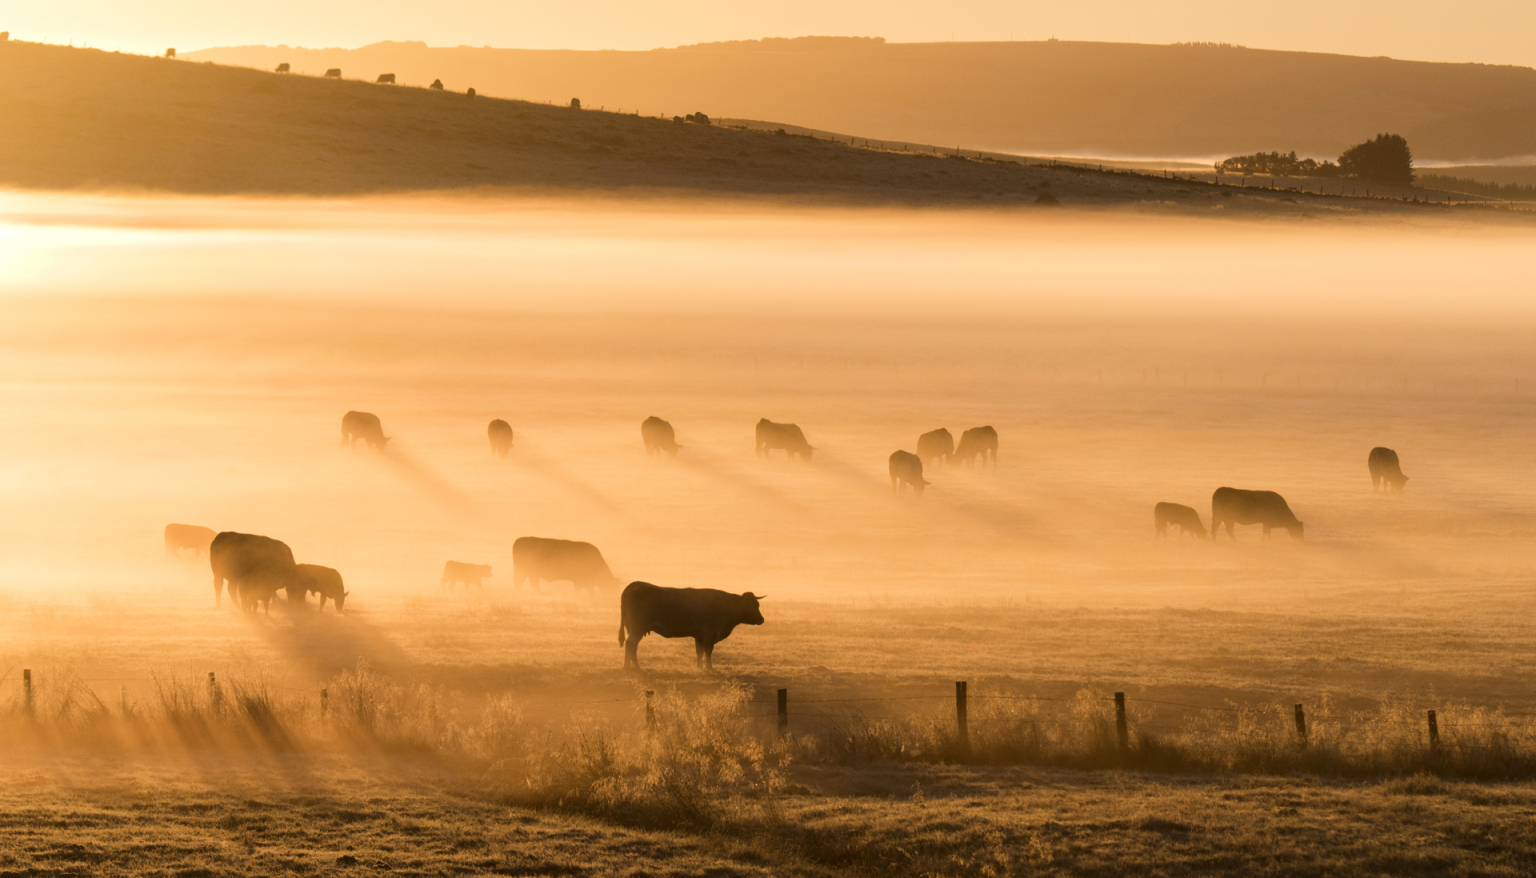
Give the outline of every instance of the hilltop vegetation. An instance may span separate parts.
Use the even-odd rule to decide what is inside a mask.
[[[698,45],[658,51],[546,51],[382,43],[349,50],[254,46],[211,49],[192,53],[194,59],[272,69],[282,61],[315,75],[332,66],[359,78],[394,71],[403,83],[424,85],[439,77],[450,87],[500,96],[563,102],[579,95],[587,105],[671,115],[702,110],[712,116],[772,120],[878,138],[1032,154],[1164,156],[1239,155],[1287,142],[1304,155],[1337,155],[1366,134],[1391,130],[1406,136],[1424,160],[1447,161],[1536,155],[1536,70],[1512,66],[1430,63],[1213,45],[1144,45],[1061,41],[903,44],[853,38],[811,38]]]

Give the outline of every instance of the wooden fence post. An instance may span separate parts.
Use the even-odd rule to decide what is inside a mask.
[[[646,690],[645,695],[645,706],[647,734],[650,735],[654,733],[655,727],[655,715],[653,703],[654,690]]]
[[[24,708],[28,717],[33,716],[33,699],[32,676],[30,669],[23,669],[23,676],[24,702]]]
[[[788,729],[787,689],[778,689],[777,695],[778,731],[780,735],[786,734]]]
[[[1114,695],[1116,711],[1116,731],[1118,748],[1122,753],[1128,751],[1129,745],[1128,726],[1125,703],[1125,694],[1117,691]]]
[[[220,703],[219,693],[214,672],[210,671],[208,674],[208,685],[210,702],[216,711],[219,709],[219,701]]]
[[[323,726],[328,723],[328,688],[322,688],[320,692],[320,718]]]
[[[961,749],[964,754],[969,755],[970,747],[968,729],[967,682],[958,680],[955,684],[958,737]]]
[[[1440,744],[1436,711],[1432,709],[1427,712],[1430,753],[1431,758],[1438,758],[1440,754]]]
[[[1294,718],[1296,731],[1298,739],[1298,744],[1301,749],[1306,749],[1308,745],[1308,734],[1305,716],[1304,709],[1302,704],[1296,704],[1294,708]]]

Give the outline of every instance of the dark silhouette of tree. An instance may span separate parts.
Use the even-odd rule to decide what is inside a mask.
[[[1397,186],[1412,187],[1414,180],[1411,151],[1403,136],[1392,134],[1379,134],[1376,138],[1349,148],[1340,156],[1339,167],[1346,176],[1356,177],[1365,181]]]
[[[1288,155],[1275,152],[1233,157],[1216,164],[1217,172],[1255,175],[1333,177],[1338,175],[1340,169],[1331,162],[1318,162],[1312,158],[1300,159],[1293,150]]]

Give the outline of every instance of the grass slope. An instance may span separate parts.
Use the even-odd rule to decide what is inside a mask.
[[[1045,196],[1076,205],[1152,204],[1219,213],[1291,214],[1416,209],[1399,203],[1232,190],[1162,178],[864,148],[799,136],[728,129],[410,87],[393,87],[11,41],[0,50],[0,185],[41,189],[126,189],[196,193],[351,194],[496,186],[597,193],[638,192],[799,197],[865,203],[942,204],[1034,204]]]

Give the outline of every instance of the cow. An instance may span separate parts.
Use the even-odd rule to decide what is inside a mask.
[[[530,582],[538,592],[543,581],[571,581],[577,590],[597,590],[620,585],[620,580],[612,574],[600,551],[592,544],[587,542],[531,537],[520,537],[513,544],[513,588],[517,589]]]
[[[376,84],[393,84],[397,81],[394,73],[383,73],[378,76],[376,80]]]
[[[624,668],[638,671],[637,648],[640,640],[651,632],[666,638],[692,637],[695,641],[697,666],[712,670],[712,654],[714,646],[728,637],[736,626],[742,624],[761,625],[765,622],[758,603],[763,599],[750,592],[738,595],[715,589],[668,588],[637,580],[626,587],[621,598],[621,620],[618,633],[618,644],[625,649]]]
[[[220,532],[210,544],[209,556],[217,607],[226,581],[231,598],[248,614],[254,614],[257,604],[263,604],[269,617],[271,598],[278,589],[286,590],[290,603],[303,603],[303,586],[296,577],[296,567],[291,549],[284,542],[264,536],[232,532]]]
[[[1371,450],[1368,457],[1368,466],[1373,486],[1373,491],[1380,490],[1384,483],[1387,491],[1401,491],[1408,478],[1402,473],[1398,456],[1394,450],[1383,447],[1376,447]]]
[[[917,442],[917,457],[925,463],[936,460],[945,461],[955,452],[955,445],[951,433],[944,427],[921,435]]]
[[[1295,516],[1282,496],[1273,491],[1255,491],[1222,487],[1213,492],[1211,538],[1215,540],[1218,531],[1224,525],[1230,540],[1234,539],[1233,524],[1249,525],[1259,524],[1263,525],[1263,535],[1267,539],[1271,530],[1275,528],[1287,529],[1293,539],[1304,539],[1304,525]]]
[[[471,87],[467,89],[466,94],[468,98],[475,98],[477,93],[475,88]]]
[[[443,90],[444,88],[442,81],[439,79],[434,79],[429,88],[433,90]]]
[[[177,557],[182,549],[192,549],[195,557],[208,555],[211,543],[218,533],[212,529],[200,526],[174,523],[165,526],[163,534],[165,556],[170,557]]]
[[[664,452],[674,459],[681,447],[676,443],[674,430],[670,423],[658,417],[652,416],[642,422],[641,432],[646,451],[648,457],[655,457]]]
[[[450,560],[445,563],[440,582],[440,589],[451,587],[456,584],[463,584],[467,592],[468,585],[474,585],[483,592],[483,578],[492,576],[492,567],[488,565],[465,563]]]
[[[507,422],[501,419],[494,419],[488,425],[487,434],[493,458],[497,457],[506,458],[513,445],[513,430]]]
[[[342,72],[340,68],[330,68],[325,72],[324,77],[327,78],[341,78]]]
[[[812,458],[813,447],[809,445],[801,429],[796,424],[781,424],[772,422],[765,418],[760,420],[756,426],[756,454],[760,457],[766,457],[774,449],[786,450],[787,459],[793,459],[797,453],[805,463],[809,463]]]
[[[921,459],[915,454],[898,449],[889,456],[888,467],[893,493],[900,497],[900,489],[903,484],[911,487],[917,497],[921,497],[926,486],[930,484],[923,477],[923,464]]]
[[[342,423],[342,443],[350,448],[354,448],[357,440],[364,440],[366,444],[382,452],[391,438],[384,436],[380,420],[376,415],[368,412],[349,411],[344,416]]]
[[[278,73],[288,73],[292,70],[289,62],[282,62],[277,66],[276,71]]]
[[[169,59],[176,59],[176,48],[168,48],[165,52],[165,57]]]
[[[333,568],[310,564],[297,564],[295,574],[303,589],[300,593],[301,602],[311,591],[319,596],[319,610],[322,611],[328,599],[334,602],[337,614],[343,612],[349,592],[345,590],[341,575]]]
[[[580,110],[582,107],[580,99],[574,97],[570,99],[569,106],[570,108]]]
[[[970,428],[963,433],[957,448],[949,458],[951,465],[957,461],[974,467],[976,457],[980,455],[984,468],[989,460],[995,468],[998,439],[995,429],[990,426]]]
[[[1207,538],[1207,532],[1196,510],[1190,507],[1175,503],[1159,502],[1154,506],[1154,525],[1158,539],[1166,539],[1166,531],[1171,526],[1177,526],[1180,530],[1180,537],[1189,535],[1201,540]]]

